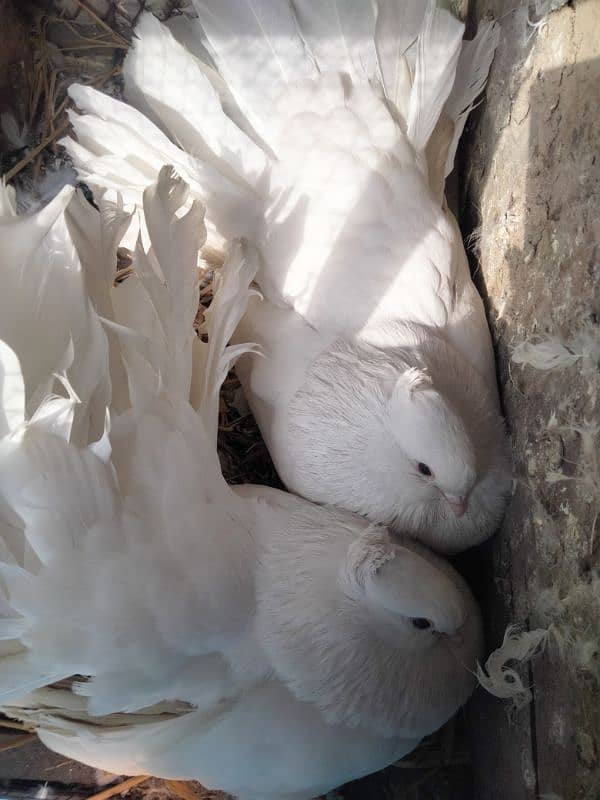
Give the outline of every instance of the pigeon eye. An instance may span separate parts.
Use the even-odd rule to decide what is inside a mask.
[[[424,618],[412,618],[412,626],[420,630],[425,630],[431,627],[432,623],[428,619]]]
[[[418,470],[422,476],[432,476],[432,472],[430,468],[425,464],[423,462],[419,462],[417,466]]]

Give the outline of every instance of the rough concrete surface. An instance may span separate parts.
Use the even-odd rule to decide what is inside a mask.
[[[547,651],[533,661],[528,679],[534,694],[533,704],[511,715],[506,705],[480,692],[470,706],[476,800],[526,800],[545,797],[579,800],[600,798],[600,582],[598,573],[600,490],[598,422],[600,279],[600,3],[590,0],[538,4],[495,0],[476,0],[473,19],[490,14],[501,21],[501,37],[482,108],[471,122],[463,150],[463,225],[466,231],[479,225],[475,243],[479,265],[477,282],[486,300],[497,353],[502,398],[513,443],[516,491],[502,529],[493,542],[476,554],[479,591],[485,613],[489,646],[499,645],[507,621],[533,628],[553,626]],[[548,371],[510,362],[513,351],[520,343],[545,341],[552,337],[568,365]],[[559,10],[543,14],[551,5]]]

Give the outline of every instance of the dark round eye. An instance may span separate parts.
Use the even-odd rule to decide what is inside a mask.
[[[418,470],[422,475],[427,476],[431,476],[432,472],[430,468],[425,464],[419,461],[418,466]]]
[[[425,630],[431,627],[431,622],[425,618],[412,618],[412,625],[416,628],[420,630]]]

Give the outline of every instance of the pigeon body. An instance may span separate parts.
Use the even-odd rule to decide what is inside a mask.
[[[472,42],[462,42],[463,26],[432,0],[378,0],[377,4],[226,0],[216,5],[196,0],[197,19],[173,25],[173,34],[149,15],[142,17],[124,67],[126,96],[140,111],[80,86],[70,90],[79,112],[71,117],[78,140],[64,141],[82,178],[98,189],[117,189],[135,203],[164,160],[176,164],[207,208],[208,243],[203,254],[213,259],[230,237],[242,236],[257,249],[260,261],[256,280],[264,299],[253,298],[239,329],[238,340],[258,342],[264,356],[247,355],[237,370],[278,472],[289,489],[315,501],[335,504],[408,532],[440,551],[455,553],[490,536],[500,520],[510,488],[510,468],[498,402],[492,348],[482,303],[471,280],[460,232],[444,201],[443,188],[467,114],[484,85],[496,41],[496,27],[486,23]]]
[[[98,212],[70,189],[62,190],[60,215],[44,213],[2,220],[9,234],[12,226],[40,233],[33,263],[42,263],[46,237],[51,231],[57,255],[44,277],[49,281],[67,267],[79,274],[85,304],[67,306],[48,335],[67,342],[68,359],[58,359],[47,341],[47,372],[23,370],[29,338],[14,335],[11,347],[1,341],[0,538],[0,706],[5,713],[31,723],[48,746],[69,757],[118,773],[148,773],[168,778],[195,779],[246,800],[310,798],[390,763],[414,748],[422,737],[441,726],[470,695],[481,644],[480,612],[466,585],[448,564],[422,546],[342,510],[322,507],[265,486],[228,487],[221,474],[216,448],[219,388],[233,360],[250,345],[226,345],[245,308],[256,264],[244,243],[233,244],[219,276],[206,321],[208,345],[193,330],[198,300],[197,250],[203,242],[203,210],[168,166],[142,194],[143,226],[133,258],[134,275],[114,287],[114,251],[128,219],[103,203]],[[79,398],[73,388],[82,384],[80,350],[98,354],[96,382],[109,390]],[[19,309],[26,320],[31,312],[35,284]],[[2,252],[6,270],[16,269],[9,251]],[[46,386],[35,403],[29,386]],[[10,317],[0,323],[12,331]]]

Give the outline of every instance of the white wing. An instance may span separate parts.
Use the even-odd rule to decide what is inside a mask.
[[[194,6],[205,34],[210,53],[218,69],[250,123],[264,141],[271,144],[273,113],[273,104],[291,83],[316,76],[315,66],[307,54],[289,3],[279,0],[222,0],[218,5],[204,0],[194,0]]]
[[[187,152],[211,163],[233,181],[247,188],[258,179],[266,167],[267,156],[225,112],[223,106],[228,102],[216,73],[190,54],[188,50],[175,41],[167,26],[162,25],[150,12],[142,15],[136,29],[136,38],[124,62],[123,70],[127,99],[137,107],[143,110]]]
[[[86,259],[91,257],[95,242],[80,240],[78,253],[67,221],[66,210],[77,208],[86,201],[68,186],[62,190],[52,202],[38,212],[19,216],[9,213],[0,218],[0,229],[3,243],[0,260],[3,277],[3,289],[0,304],[0,336],[16,353],[22,366],[26,393],[26,414],[31,416],[44,398],[53,391],[61,391],[56,375],[69,385],[82,404],[74,423],[73,435],[78,442],[85,443],[101,436],[104,424],[104,407],[108,399],[110,388],[108,374],[106,337],[87,297],[85,271],[79,253]],[[95,416],[90,409],[98,403],[101,412]],[[70,313],[65,315],[64,308],[70,308]]]
[[[146,16],[139,25],[139,41],[127,58],[126,79],[131,98],[148,110],[165,131],[196,155],[191,189],[207,202],[209,229],[250,238],[260,249],[263,263],[257,277],[261,290],[272,303],[288,305],[324,334],[361,333],[368,338],[389,321],[410,321],[437,328],[472,361],[480,356],[466,350],[457,332],[466,314],[481,315],[481,306],[472,287],[458,232],[440,203],[437,174],[431,191],[425,149],[444,110],[457,130],[482,86],[495,38],[483,32],[459,60],[463,25],[434,3],[378,1],[375,16],[369,4],[328,2],[317,8],[299,0],[292,5],[230,0],[217,6],[198,1],[196,5],[203,36],[221,76],[181,47],[164,27]],[[100,124],[117,125],[114,104],[77,89],[79,107],[106,119]],[[185,99],[170,91],[157,65],[164,61],[191,78],[193,88]],[[185,159],[156,129],[147,135],[155,153],[144,161]],[[248,120],[277,155],[277,161],[265,161],[264,183],[256,180],[264,156],[246,134]],[[109,129],[102,135],[103,159],[122,155],[132,165],[131,144],[115,143]],[[97,153],[101,130],[76,120],[80,145],[73,145],[75,157],[81,144]],[[113,185],[95,160],[78,160],[95,185]],[[451,133],[441,141],[440,175],[451,162],[456,139]],[[351,70],[353,85],[326,69]],[[392,107],[386,106],[376,87],[377,79]],[[223,174],[222,189],[216,189],[214,171]],[[260,160],[252,165],[251,152]],[[488,367],[475,363],[482,373]]]
[[[23,376],[18,358],[12,349],[6,344],[0,341],[0,391],[1,395],[0,408],[0,436],[4,436],[21,426],[25,420],[25,390]]]
[[[375,22],[374,9],[371,3],[360,0],[325,0],[319,4],[306,0],[292,0],[292,5],[302,35],[320,72],[334,71],[348,73],[353,79],[368,80],[378,77],[377,59],[373,34]]]
[[[128,368],[133,406],[121,416],[113,416],[100,459],[93,449],[80,449],[57,435],[56,401],[45,402],[31,421],[10,433],[0,442],[1,530],[5,536],[0,567],[4,590],[0,637],[11,646],[0,662],[0,696],[5,704],[35,688],[73,674],[90,675],[91,680],[75,687],[89,698],[88,711],[93,714],[129,711],[173,699],[208,706],[240,685],[229,677],[223,654],[233,646],[240,653],[239,639],[254,611],[252,509],[228,488],[221,474],[216,449],[188,400],[191,379],[193,323],[198,301],[196,261],[202,210],[195,205],[182,216],[188,189],[168,166],[144,195],[144,215],[150,239],[148,250],[140,244],[136,266],[140,277],[135,286],[155,316],[157,334],[153,339],[142,326],[136,330],[114,323]],[[15,384],[3,416],[14,426],[20,419],[12,401],[21,385],[19,367],[9,348],[1,348],[5,372]],[[209,347],[211,364],[226,359],[226,323],[220,323]],[[216,366],[211,373],[217,383],[225,373]],[[242,299],[248,291],[245,283],[236,277]],[[233,300],[230,289],[222,308],[230,310]],[[144,663],[144,679],[140,680],[139,664]],[[217,290],[215,318],[221,301]],[[206,391],[212,394],[214,387],[207,381]],[[131,357],[137,346],[139,359]]]

